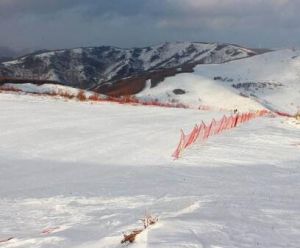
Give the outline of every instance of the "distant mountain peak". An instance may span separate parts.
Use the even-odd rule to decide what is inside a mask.
[[[126,49],[110,46],[88,47],[82,47],[70,49],[55,50],[51,51],[47,50],[38,51],[24,56],[17,59],[2,63],[0,67],[0,76],[23,78],[32,78],[46,80],[54,80],[66,85],[85,88],[89,88],[109,82],[113,82],[121,79],[139,75],[152,71],[183,67],[185,65],[220,63],[256,55],[255,51],[235,45],[200,42],[165,42],[157,45],[141,48],[134,48]]]

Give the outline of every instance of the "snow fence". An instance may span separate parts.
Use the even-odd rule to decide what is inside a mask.
[[[232,115],[228,117],[224,115],[218,122],[214,118],[208,126],[202,120],[202,123],[194,127],[190,134],[185,135],[181,128],[181,134],[180,141],[176,149],[172,155],[174,159],[178,159],[182,154],[184,150],[193,144],[197,141],[206,141],[209,137],[214,135],[219,134],[225,130],[233,128],[238,126],[239,124],[247,122],[255,118],[259,117],[264,116],[270,112],[265,110],[261,110],[261,111],[245,113],[241,114]]]

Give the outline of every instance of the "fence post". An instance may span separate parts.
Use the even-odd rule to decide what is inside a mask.
[[[175,151],[172,155],[175,159],[178,159],[183,150],[184,142],[184,138],[185,136],[183,131],[181,128],[181,132],[180,141]]]

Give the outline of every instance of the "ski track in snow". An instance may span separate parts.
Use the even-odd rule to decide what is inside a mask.
[[[186,151],[182,159],[175,161],[170,157],[178,142],[180,127],[188,131],[197,123],[221,117],[224,113],[181,109],[166,109],[154,107],[138,107],[104,103],[92,104],[73,101],[66,102],[43,97],[7,94],[0,94],[0,240],[14,236],[14,239],[0,244],[1,248],[73,247],[78,248],[125,247],[120,244],[123,233],[143,226],[139,221],[146,212],[159,217],[158,223],[142,233],[131,247],[140,248],[173,247],[203,247],[207,248],[228,247],[299,247],[300,237],[300,151],[298,146],[292,145],[300,142],[300,129],[281,118],[260,118],[211,138],[205,144],[196,144]]]

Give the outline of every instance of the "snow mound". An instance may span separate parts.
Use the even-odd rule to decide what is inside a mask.
[[[6,89],[10,89],[10,88],[22,91],[28,93],[47,94],[52,93],[67,92],[74,95],[78,93],[79,91],[78,89],[66,86],[59,85],[49,84],[38,85],[30,83],[21,84],[17,84],[7,83],[2,86],[2,88]]]
[[[72,96],[77,96],[81,90],[79,89],[67,86],[52,84],[48,84],[38,85],[30,83],[18,84],[11,83],[7,83],[1,86],[1,88],[5,90],[13,90],[20,91],[26,93],[41,94],[50,95],[67,96],[65,95]],[[83,91],[85,96],[88,97],[94,94],[93,92],[82,90]]]

